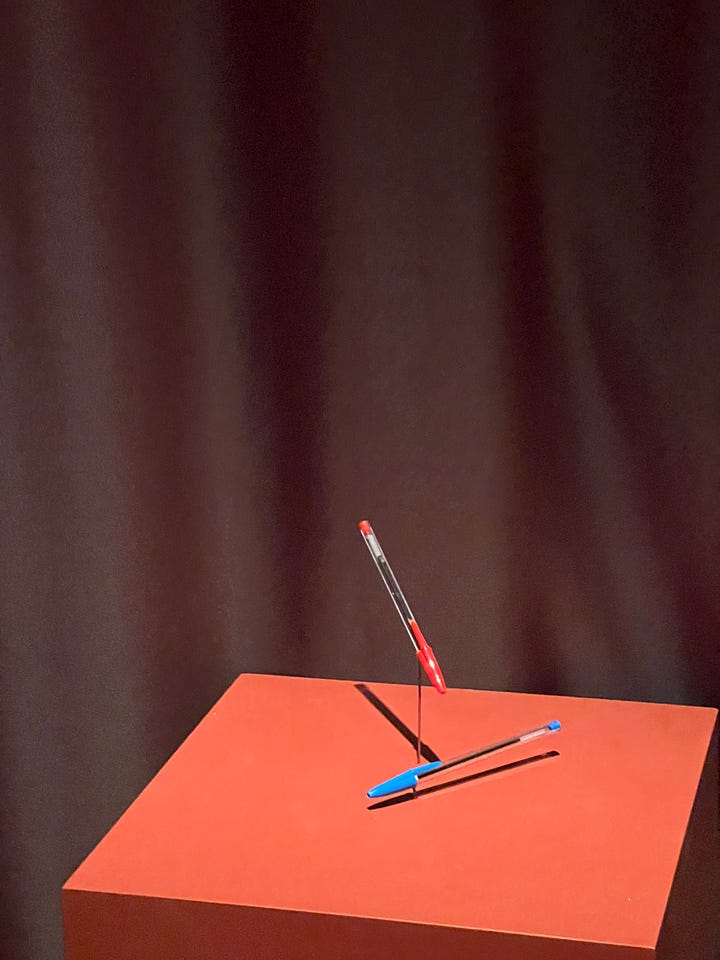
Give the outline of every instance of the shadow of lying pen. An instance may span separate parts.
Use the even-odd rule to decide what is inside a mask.
[[[383,717],[390,722],[413,747],[417,750],[417,735],[374,693],[363,683],[357,683],[353,685]],[[435,762],[441,759],[425,742],[421,742],[421,756],[428,762]]]
[[[543,760],[560,756],[559,752],[554,749],[545,753],[535,755],[452,780],[412,791],[407,791],[398,795],[368,805],[367,810],[377,810],[428,796],[440,791],[512,770]]]

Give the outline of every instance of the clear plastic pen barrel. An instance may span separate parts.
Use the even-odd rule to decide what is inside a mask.
[[[530,741],[547,734],[551,734],[560,730],[562,726],[558,720],[554,720],[542,726],[512,737],[509,737],[475,751],[460,755],[443,762],[441,769],[445,769],[497,752],[513,745]]]
[[[520,735],[518,739],[522,742],[530,741],[547,733],[553,732],[559,728],[559,721],[551,721],[551,722],[540,727],[532,730]]]
[[[368,525],[360,527],[360,531],[397,610],[404,624],[415,650],[419,653],[419,647],[410,624],[416,620],[373,531]]]

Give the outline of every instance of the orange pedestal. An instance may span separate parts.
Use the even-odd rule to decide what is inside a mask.
[[[557,718],[563,722],[562,732],[445,774],[448,786],[420,790],[417,797],[378,805],[366,799],[366,789],[414,763],[414,750],[398,727],[414,725],[415,688],[373,683],[365,694],[350,682],[247,675],[239,678],[65,885],[63,894],[67,960],[421,960],[427,958],[510,960],[714,960],[717,943],[717,712],[703,708],[450,689],[445,698],[425,689],[423,729],[428,744],[442,759]],[[480,777],[472,775],[501,766],[505,769]]]

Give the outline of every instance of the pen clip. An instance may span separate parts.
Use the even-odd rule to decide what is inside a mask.
[[[443,695],[447,689],[441,669],[432,649],[425,639],[416,621],[410,619],[410,626],[418,646],[417,656],[430,681],[436,690]]]

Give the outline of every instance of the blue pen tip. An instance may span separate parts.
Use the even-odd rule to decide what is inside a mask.
[[[552,720],[548,725],[548,730],[552,731],[561,730],[561,723],[557,720]]]

